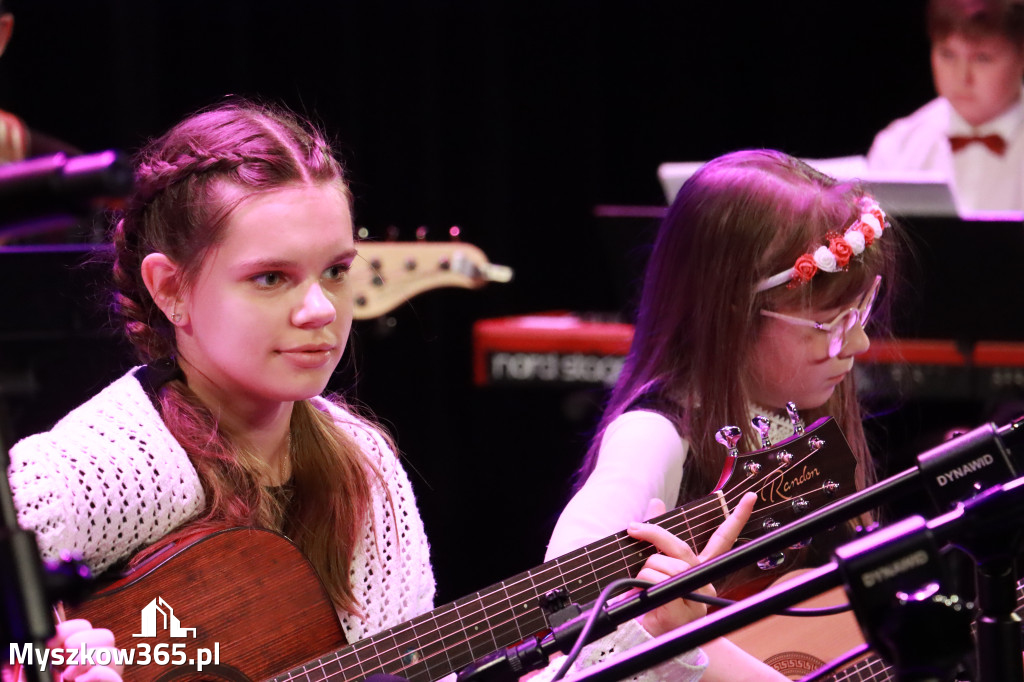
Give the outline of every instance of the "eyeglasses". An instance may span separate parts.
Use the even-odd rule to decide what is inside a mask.
[[[862,328],[866,326],[869,320],[873,305],[877,297],[882,277],[879,274],[861,300],[860,304],[841,313],[829,323],[822,323],[763,309],[759,313],[764,316],[774,318],[790,324],[809,327],[819,330],[828,334],[828,351],[830,359],[837,357],[845,344],[847,332],[859,322]]]

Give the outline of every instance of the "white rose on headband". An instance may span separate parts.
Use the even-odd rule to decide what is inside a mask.
[[[870,226],[876,239],[883,234],[883,227],[876,216],[870,213],[866,213],[861,215],[860,221]]]
[[[838,268],[835,255],[831,252],[827,246],[820,246],[813,252],[813,258],[816,265],[822,270],[829,272],[836,272]]]
[[[856,256],[860,255],[865,249],[865,239],[863,233],[858,229],[851,228],[844,233],[844,237],[851,247],[853,254]]]

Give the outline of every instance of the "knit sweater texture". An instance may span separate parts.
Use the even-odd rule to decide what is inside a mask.
[[[205,497],[198,475],[181,445],[173,437],[132,370],[63,418],[49,431],[24,438],[12,448],[9,472],[20,526],[35,532],[43,559],[56,559],[63,550],[81,557],[96,574],[146,547],[196,517],[204,509]],[[381,476],[370,475],[372,506],[351,563],[351,583],[362,614],[338,613],[350,643],[432,609],[435,586],[429,559],[429,547],[409,479],[389,444],[375,428],[327,400],[315,397],[314,404],[334,417],[335,422],[351,436]],[[388,550],[384,557],[379,549],[397,546],[397,551]]]

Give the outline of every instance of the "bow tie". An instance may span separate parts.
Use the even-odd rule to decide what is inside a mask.
[[[950,136],[949,139],[953,153],[963,149],[972,143],[977,142],[984,145],[995,154],[1001,156],[1006,152],[1007,142],[1003,137],[997,134],[988,134],[990,135],[958,136]]]

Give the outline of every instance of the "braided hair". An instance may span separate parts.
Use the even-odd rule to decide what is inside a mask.
[[[232,102],[192,115],[144,147],[136,157],[136,187],[114,227],[113,306],[134,349],[144,363],[177,356],[175,328],[149,292],[142,277],[142,260],[151,253],[164,253],[177,267],[175,286],[187,289],[201,270],[206,255],[224,238],[224,228],[233,211],[248,199],[272,191],[303,185],[334,185],[350,201],[343,170],[323,136],[315,127],[286,110],[250,102]],[[316,569],[336,607],[358,614],[349,568],[371,507],[370,476],[376,472],[349,435],[326,413],[305,400],[295,403],[290,426],[293,462],[291,488],[284,494],[261,485],[267,470],[262,460],[220,427],[217,417],[190,388],[181,373],[158,389],[157,401],[163,420],[195,465],[206,496],[206,506],[199,519],[144,551],[136,562],[182,535],[224,526],[258,526],[282,531],[299,546]]]
[[[241,188],[246,198],[293,184],[334,183],[349,197],[343,171],[320,132],[284,110],[249,103],[232,103],[191,116],[141,150],[137,157],[135,179],[136,188],[114,230],[115,259],[113,267],[115,290],[114,310],[123,320],[125,333],[143,362],[175,355],[174,329],[147,291],[141,275],[141,260],[150,253],[163,253],[181,267],[185,286],[197,274],[206,253],[221,240],[223,224],[240,201],[225,201],[225,186]]]

